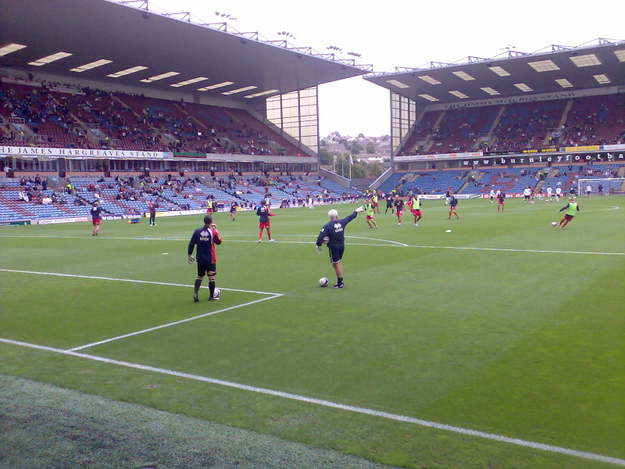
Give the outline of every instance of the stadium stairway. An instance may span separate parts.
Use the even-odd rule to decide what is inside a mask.
[[[96,149],[99,145],[99,141],[94,135],[90,128],[75,114],[70,107],[68,111],[69,116],[83,131],[87,139],[91,145]],[[50,100],[54,102],[58,107],[62,106],[62,103],[59,102],[54,93],[49,93]]]
[[[197,125],[206,131],[210,130],[209,129],[207,125],[196,117],[196,116],[188,112],[186,108],[177,103],[174,103],[174,107],[181,113],[188,117],[189,118]]]
[[[499,124],[504,113],[506,109],[506,105],[502,105],[499,110],[495,118],[492,123],[490,128],[486,136],[476,142],[476,144],[473,149],[478,150],[482,142],[490,145],[494,143],[493,139],[493,135]]]

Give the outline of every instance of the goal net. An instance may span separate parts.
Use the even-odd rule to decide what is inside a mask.
[[[578,181],[578,195],[587,195],[589,191],[591,195],[610,195],[625,194],[625,178],[580,178]]]

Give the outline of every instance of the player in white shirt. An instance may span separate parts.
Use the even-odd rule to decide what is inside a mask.
[[[592,191],[592,187],[589,183],[586,187],[586,195],[589,197],[591,197]]]
[[[556,201],[559,201],[560,197],[562,197],[562,189],[559,185],[556,189],[555,193]]]
[[[525,201],[528,202],[530,201],[532,192],[531,188],[529,186],[524,189],[523,193]]]
[[[551,186],[548,186],[546,189],[547,197],[547,201],[551,201],[553,196],[553,190]]]

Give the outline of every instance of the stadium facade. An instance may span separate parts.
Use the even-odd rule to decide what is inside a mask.
[[[258,33],[235,33],[225,23],[195,24],[187,18],[180,18],[106,0],[64,0],[60,2],[8,0],[0,5],[0,76],[6,90],[16,85],[17,99],[23,99],[26,86],[40,88],[43,82],[53,94],[47,104],[59,105],[59,94],[83,95],[85,87],[109,94],[93,98],[120,101],[140,120],[145,109],[183,120],[192,119],[194,135],[181,131],[187,141],[180,144],[171,122],[159,127],[149,122],[138,129],[153,134],[153,140],[130,148],[112,127],[119,126],[91,102],[92,113],[79,112],[84,103],[76,99],[69,106],[70,117],[61,123],[51,115],[43,124],[9,112],[6,106],[0,116],[0,153],[5,167],[64,173],[92,170],[134,171],[139,168],[149,168],[155,171],[185,170],[189,172],[274,170],[317,171],[318,125],[317,86],[321,84],[366,73],[366,69],[356,66],[353,60],[339,58],[331,54],[319,54],[310,48],[292,48],[284,41],[263,41]],[[245,126],[264,135],[256,145],[231,145],[227,142],[213,152],[190,142],[203,143],[214,128],[225,120],[233,121],[231,127]],[[80,139],[59,135],[69,127]],[[132,101],[138,96],[149,100],[142,106]],[[235,140],[237,136],[226,133],[220,139]],[[250,140],[249,135],[238,136]]]

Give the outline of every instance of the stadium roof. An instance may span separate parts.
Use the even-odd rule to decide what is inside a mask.
[[[263,42],[256,33],[232,33],[221,30],[223,24],[199,25],[186,20],[120,4],[109,0],[1,0],[0,5],[0,65],[96,80],[112,80],[130,85],[194,91],[252,99],[305,88],[366,73],[366,69],[355,65],[354,60],[338,58],[332,54],[316,54],[311,48],[287,48],[286,41]]]
[[[610,86],[625,86],[625,41],[613,41],[599,39],[576,47],[552,46],[530,54],[509,50],[502,57],[484,58],[470,56],[456,63],[431,62],[428,67],[412,68],[397,68],[395,73],[368,74],[365,79],[399,94],[425,104],[450,103],[499,97],[506,97]]]

